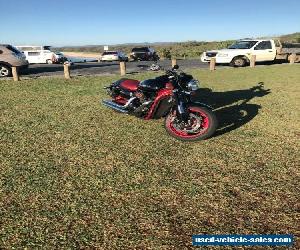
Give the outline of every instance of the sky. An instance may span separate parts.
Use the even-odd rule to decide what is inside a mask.
[[[291,0],[287,1],[277,0],[252,0],[248,1],[238,0],[155,0],[148,1],[139,0],[86,0],[82,1],[78,0],[0,0],[1,9],[0,14],[1,27],[0,32],[0,43],[7,43],[15,45],[41,45],[64,46],[131,43],[154,42],[207,41],[269,36],[300,32],[300,0]]]

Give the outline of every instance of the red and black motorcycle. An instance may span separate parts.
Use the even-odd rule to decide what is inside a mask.
[[[164,75],[151,79],[141,81],[130,79],[121,79],[113,83],[109,86],[105,88],[113,100],[104,100],[102,104],[122,113],[131,114],[144,119],[153,119],[165,117],[165,128],[170,135],[178,139],[186,141],[203,140],[213,135],[217,127],[217,120],[215,115],[212,111],[211,107],[203,103],[192,101],[190,96],[194,95],[198,88],[198,81],[191,76],[179,70],[178,65],[175,65],[171,70],[167,70]]]

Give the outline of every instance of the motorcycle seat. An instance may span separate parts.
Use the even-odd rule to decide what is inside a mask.
[[[125,79],[120,83],[120,87],[129,91],[136,91],[140,82],[140,81],[132,79]]]

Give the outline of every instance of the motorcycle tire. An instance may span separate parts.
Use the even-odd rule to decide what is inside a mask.
[[[189,130],[178,128],[178,124],[176,124],[176,114],[171,112],[166,116],[165,121],[165,128],[168,134],[177,139],[184,141],[193,141],[204,140],[212,136],[215,132],[217,128],[218,124],[217,118],[213,112],[209,109],[205,107],[195,106],[191,106],[187,108],[190,112],[190,119],[195,119],[195,124],[189,125],[192,129],[197,127],[198,125],[199,129],[194,133],[186,132]]]

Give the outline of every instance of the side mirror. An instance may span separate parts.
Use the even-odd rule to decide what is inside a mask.
[[[176,65],[174,65],[172,69],[175,70],[179,69],[179,67],[176,63]]]

